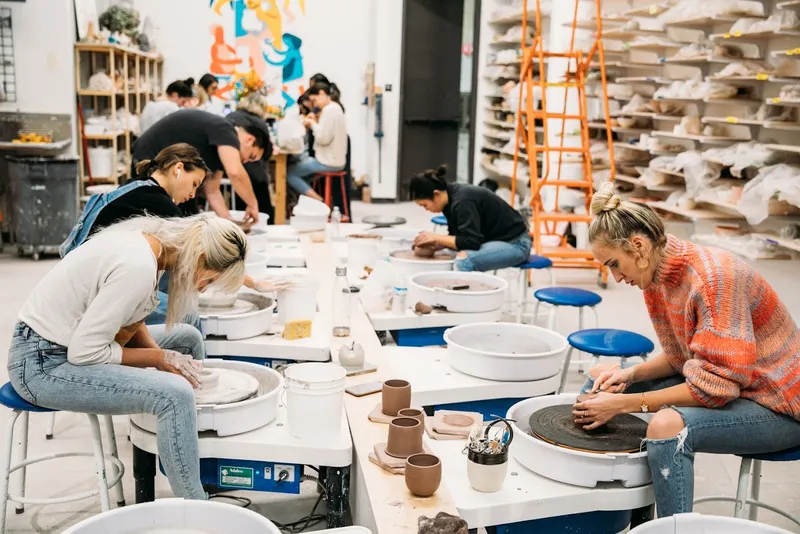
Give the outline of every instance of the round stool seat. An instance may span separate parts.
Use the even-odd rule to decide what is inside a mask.
[[[531,254],[528,260],[516,266],[517,268],[525,270],[528,269],[546,269],[552,267],[553,263],[548,257],[540,256],[535,254]]]
[[[48,409],[31,404],[20,396],[13,387],[11,383],[8,382],[0,388],[0,404],[1,404],[13,410],[18,410],[32,412],[53,412],[58,410]]]
[[[534,295],[539,301],[558,306],[571,306],[575,307],[594,306],[598,304],[602,301],[602,297],[594,292],[578,288],[560,287],[548,287],[537,290]]]
[[[437,216],[432,217],[431,221],[434,225],[447,226],[447,219],[444,215],[439,215]]]
[[[796,447],[791,449],[771,453],[753,454],[738,454],[739,457],[765,461],[782,462],[795,461],[800,460],[800,447]]]
[[[647,338],[634,332],[614,329],[589,329],[575,332],[569,335],[567,339],[570,345],[576,349],[597,356],[631,357],[649,353],[654,350],[654,343]]]

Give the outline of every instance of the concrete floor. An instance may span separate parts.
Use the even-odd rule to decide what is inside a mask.
[[[55,265],[55,260],[34,261],[18,258],[7,249],[5,254],[0,254],[0,337],[0,384],[7,381],[5,362],[12,327],[19,309],[36,283]],[[94,483],[92,462],[88,459],[54,461],[34,466],[28,470],[28,495],[51,497],[92,489]],[[8,533],[58,533],[74,523],[99,512],[99,501],[91,499],[62,505],[29,506],[23,515],[9,514]],[[89,429],[84,416],[60,412],[56,419],[55,440],[44,440],[46,416],[32,414],[28,452],[31,457],[61,451],[90,451]],[[604,301],[599,307],[601,326],[626,328],[655,339],[640,292],[633,288],[612,283],[608,290],[602,291]],[[764,463],[761,500],[800,515],[800,492],[796,481],[800,478],[800,464]],[[696,460],[696,497],[718,494],[734,495],[739,463],[736,457],[699,454]],[[307,515],[317,495],[312,484],[305,483],[300,497],[253,493],[245,494],[254,500],[253,509],[284,524]],[[387,205],[383,204],[364,205],[357,202],[354,206],[355,220],[369,214],[390,212],[407,218],[411,227],[430,228],[429,215],[412,204]],[[758,262],[758,268],[781,295],[790,296],[797,287],[797,265],[792,262]],[[127,503],[134,503],[130,444],[127,440],[127,420],[116,417],[115,424],[122,460],[128,469],[124,478]],[[558,270],[557,275],[558,284],[596,289],[594,274],[586,271]],[[698,504],[696,512],[732,516],[732,503]],[[795,532],[800,532],[792,523],[768,511],[761,511],[759,517],[761,521]],[[559,315],[558,330],[566,334],[577,329],[577,314],[565,311]],[[165,478],[159,474],[156,491],[159,497],[167,497],[171,494]],[[785,298],[794,318],[800,318],[800,299]],[[577,389],[583,380],[578,373],[572,372],[569,389]],[[4,408],[0,416],[4,431],[7,412]],[[683,234],[687,228],[674,226],[670,230]]]

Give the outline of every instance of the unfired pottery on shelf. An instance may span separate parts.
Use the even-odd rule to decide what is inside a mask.
[[[394,419],[390,422],[386,450],[388,455],[398,458],[405,458],[411,455],[423,452],[423,445],[422,441],[423,433],[423,424],[416,419],[404,417],[399,417]]]
[[[405,408],[398,411],[398,417],[408,417],[416,419],[420,421],[424,425],[425,414],[421,409],[413,408]]]
[[[406,486],[413,495],[420,497],[430,497],[437,491],[440,485],[442,473],[442,467],[440,459],[436,455],[422,453],[410,456],[406,459],[405,470],[405,478]]]
[[[384,414],[395,417],[400,409],[409,408],[411,405],[411,387],[408,381],[394,379],[384,382],[382,389],[382,410]]]

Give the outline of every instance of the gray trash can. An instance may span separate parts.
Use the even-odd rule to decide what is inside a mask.
[[[42,253],[58,254],[60,245],[67,237],[78,218],[78,157],[63,157],[49,158],[43,157],[5,156],[8,162],[9,180],[12,211],[11,216],[11,229],[20,255],[31,255],[37,261]]]

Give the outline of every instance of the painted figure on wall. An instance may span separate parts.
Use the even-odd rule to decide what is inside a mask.
[[[285,107],[292,105],[300,93],[298,83],[303,77],[302,40],[294,33],[284,33],[284,28],[296,22],[298,14],[305,16],[306,12],[305,0],[210,0],[209,6],[221,20],[212,29],[214,40],[211,50],[211,61],[210,72],[229,77],[218,93],[222,99],[228,96],[239,80],[252,76],[254,72],[270,84],[280,88]]]

